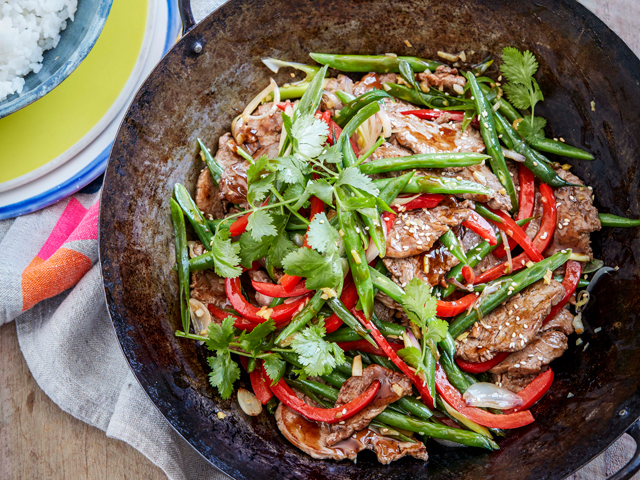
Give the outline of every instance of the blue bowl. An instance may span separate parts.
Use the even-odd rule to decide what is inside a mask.
[[[79,0],[74,22],[67,21],[67,28],[60,33],[61,39],[55,48],[44,52],[42,69],[36,74],[32,72],[25,77],[25,84],[21,94],[12,94],[0,103],[0,119],[30,104],[50,92],[75,70],[88,54],[94,45],[103,28],[109,13],[113,0]]]

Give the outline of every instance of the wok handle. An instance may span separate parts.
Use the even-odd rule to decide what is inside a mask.
[[[183,36],[191,30],[195,25],[195,23],[190,3],[190,0],[178,0],[180,15],[182,23],[182,34]]]
[[[637,420],[626,432],[633,438],[636,444],[636,450],[633,456],[625,466],[607,480],[627,480],[632,478],[640,469],[640,420]]]

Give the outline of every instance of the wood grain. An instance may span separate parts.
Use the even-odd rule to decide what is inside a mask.
[[[39,479],[65,479],[76,480],[103,479],[162,480],[167,478],[163,472],[132,447],[121,441],[106,437],[105,433],[78,420],[63,411],[49,399],[39,387],[31,375],[19,347],[14,322],[0,327],[0,480]]]

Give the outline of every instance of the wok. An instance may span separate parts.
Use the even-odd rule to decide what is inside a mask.
[[[565,477],[603,451],[640,416],[640,339],[639,230],[606,229],[592,236],[596,257],[621,270],[605,277],[593,291],[591,304],[584,316],[587,328],[579,348],[572,336],[570,350],[554,364],[556,379],[552,389],[533,409],[536,423],[508,434],[494,454],[471,448],[446,448],[428,441],[429,463],[406,458],[389,466],[379,465],[370,452],[361,453],[357,463],[314,460],[288,443],[277,431],[273,416],[247,417],[239,408],[235,397],[223,401],[207,383],[206,351],[194,342],[173,337],[180,323],[169,201],[174,183],[181,182],[192,191],[202,164],[197,155],[196,137],[213,147],[248,101],[267,84],[270,73],[259,60],[267,55],[307,63],[309,51],[356,53],[394,53],[436,58],[436,51],[474,50],[478,60],[509,45],[533,51],[540,63],[539,81],[547,99],[535,111],[549,119],[547,133],[594,152],[595,162],[573,161],[573,171],[594,188],[596,206],[605,212],[640,218],[638,160],[640,149],[640,61],[616,35],[584,7],[571,0],[356,0],[344,3],[331,0],[236,0],[225,4],[188,32],[156,67],[137,94],[118,132],[106,173],[100,217],[100,257],[109,312],[123,350],[140,384],[171,425],[210,462],[236,479],[290,478],[379,479],[429,478],[436,479],[540,479]],[[637,457],[624,476],[638,468]],[[228,416],[222,421],[216,417],[220,410]],[[286,82],[286,74],[275,78],[280,83]],[[244,376],[239,386],[249,385]]]

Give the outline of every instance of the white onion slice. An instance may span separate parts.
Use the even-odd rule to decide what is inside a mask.
[[[207,331],[210,323],[212,322],[211,316],[206,306],[196,299],[191,298],[189,301],[189,307],[190,315],[195,333],[199,335],[207,335]]]
[[[480,382],[470,385],[462,396],[468,406],[502,409],[510,409],[522,405],[524,402],[520,396],[507,389],[503,388],[491,383]]]
[[[508,261],[507,264],[508,262],[509,273],[513,272],[513,264],[510,245],[506,234],[504,231],[500,230],[500,234],[503,242],[504,249],[506,253]]]
[[[390,137],[392,133],[391,130],[391,123],[385,108],[382,105],[380,111],[376,114],[378,115],[382,125],[382,133],[385,139]]]
[[[403,336],[404,338],[405,347],[414,347],[421,351],[421,347],[420,344],[413,333],[410,329],[406,329],[406,330]]]
[[[280,92],[277,83],[272,79],[270,79],[270,85],[258,94],[245,108],[241,115],[244,120],[261,120],[273,114],[277,108],[277,105],[280,101]],[[251,114],[271,92],[274,92],[274,100],[271,109],[267,112],[261,115],[253,116]]]
[[[375,244],[371,238],[369,241],[369,245],[366,252],[365,251],[366,260],[367,264],[369,264],[375,259],[379,256],[379,252]]]
[[[354,359],[352,365],[352,376],[357,377],[361,377],[363,368],[362,365],[362,359],[361,355],[357,355]]]
[[[580,335],[585,332],[584,331],[584,325],[582,321],[582,313],[578,313],[573,319],[572,323],[575,331],[578,335]]]
[[[522,155],[514,151],[506,149],[502,146],[502,152],[504,156],[518,162],[525,162],[526,158]]]
[[[397,197],[393,200],[391,205],[404,205],[421,196],[423,194],[417,194],[412,196],[404,197]]]
[[[254,394],[243,388],[238,388],[238,402],[243,411],[248,415],[253,416],[259,415],[262,411],[262,404],[258,400]]]

